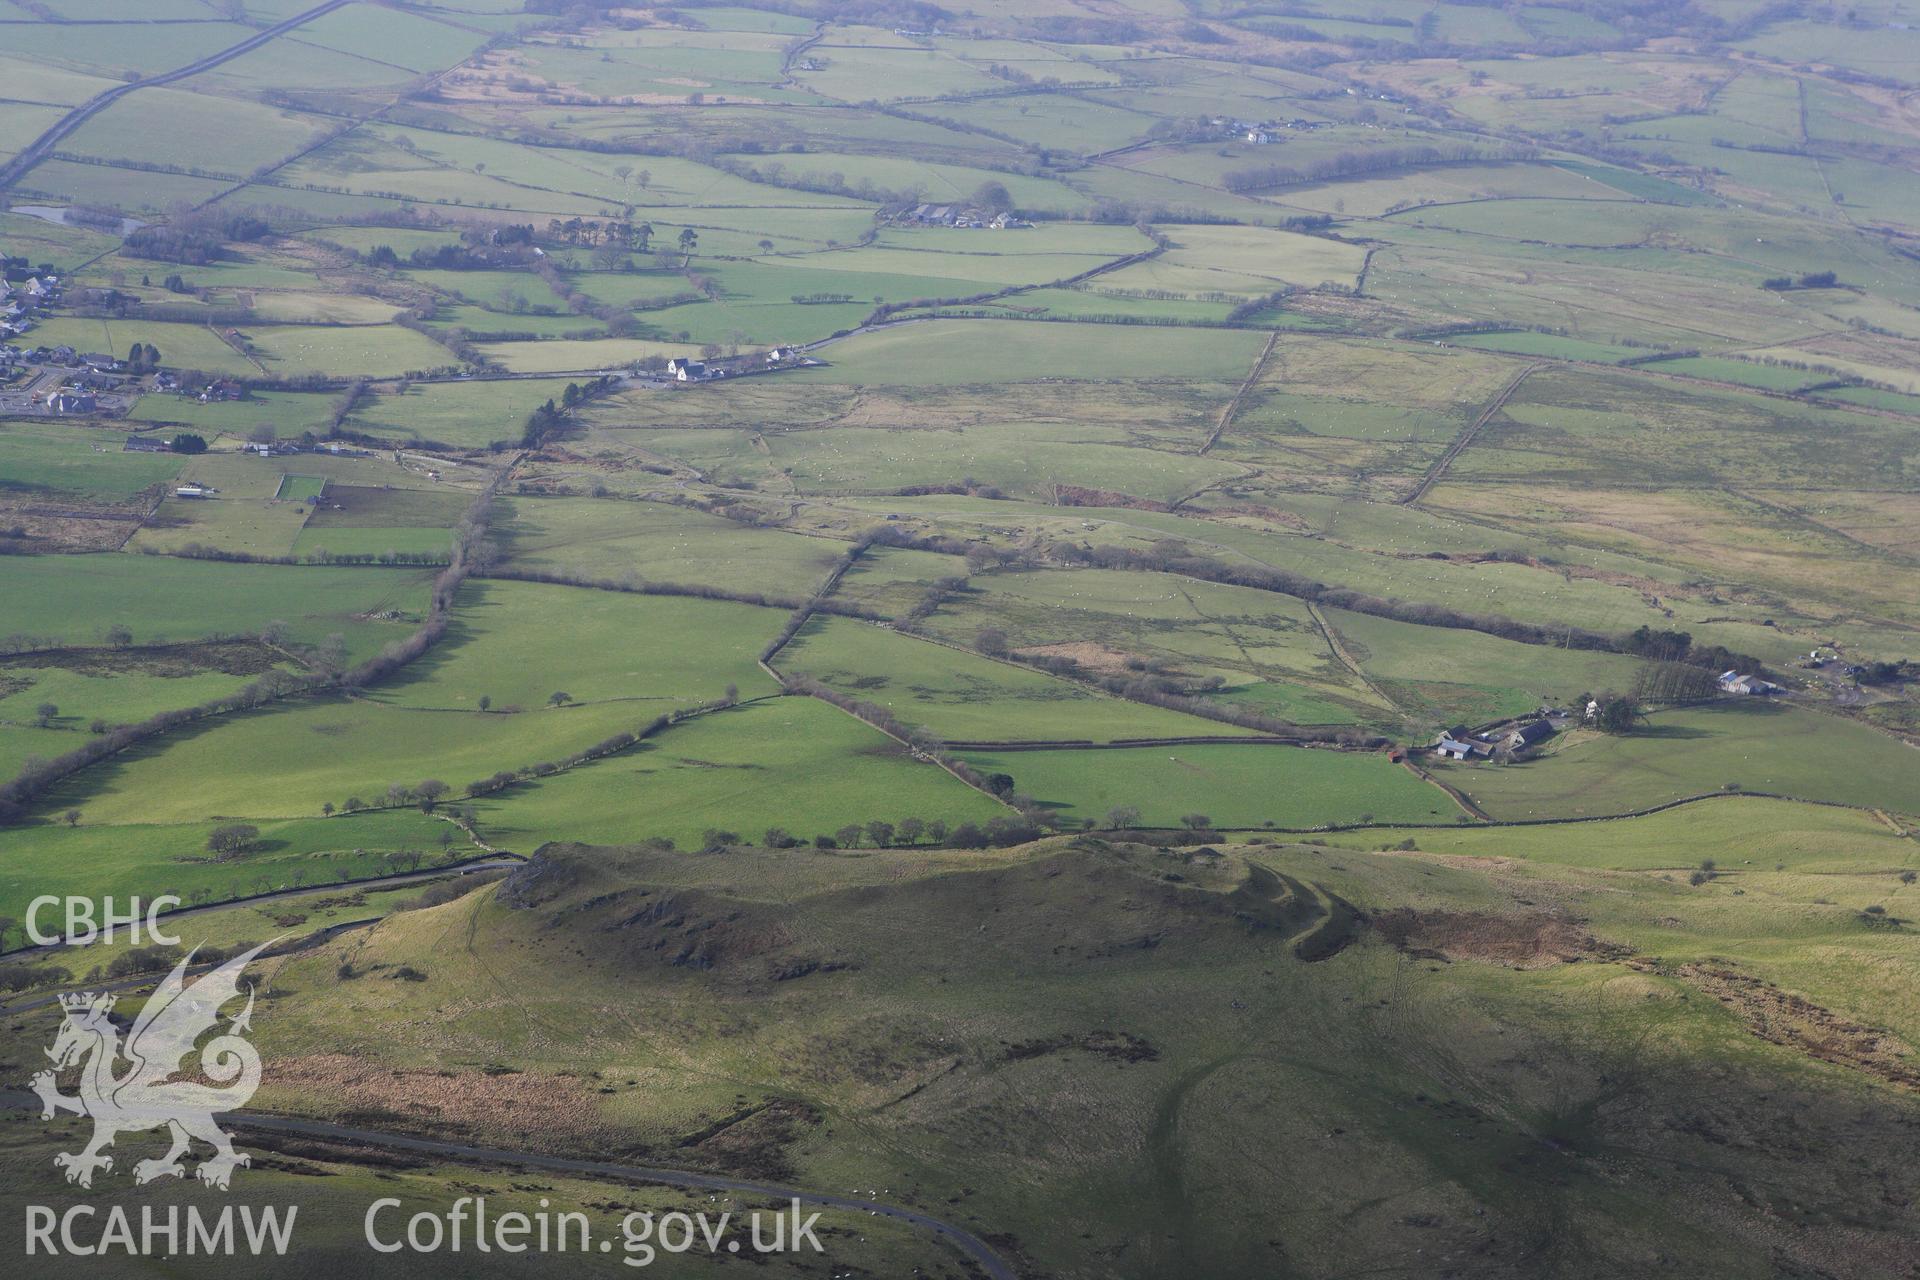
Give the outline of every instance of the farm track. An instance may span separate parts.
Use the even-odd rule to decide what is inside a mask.
[[[292,17],[235,45],[202,58],[186,66],[103,91],[67,115],[18,153],[0,172],[0,191],[5,191],[45,158],[55,145],[70,135],[88,120],[121,98],[142,88],[166,85],[204,72],[239,57],[308,22],[349,4],[353,0],[327,0],[323,4]]]
[[[1398,709],[1396,703],[1374,683],[1347,648],[1315,602],[1308,600],[1302,600],[1334,656],[1368,689],[1388,707]]]
[[[1444,792],[1468,816],[1486,823],[1495,824],[1496,820],[1461,791],[1435,777],[1408,756],[1401,761],[1402,766],[1424,782]]]
[[[1416,505],[1440,479],[1458,456],[1466,450],[1483,427],[1500,411],[1523,382],[1535,372],[1546,366],[1542,363],[1534,363],[1524,368],[1502,388],[1483,410],[1455,439],[1429,469],[1416,488],[1396,505],[1411,506]]]
[[[691,1169],[597,1161],[452,1142],[387,1131],[365,1129],[296,1117],[242,1113],[223,1116],[240,1129],[417,1154],[469,1164],[497,1165],[706,1191],[720,1191],[777,1200],[797,1199],[805,1204],[884,1217],[921,1229],[961,1252],[990,1280],[1016,1280],[1016,1271],[981,1239],[965,1229],[913,1208],[778,1184],[757,1182]],[[0,1091],[0,1105],[12,1110],[38,1110],[39,1098],[21,1090]]]
[[[1214,448],[1234,418],[1248,394],[1257,383],[1277,344],[1279,330],[1271,331],[1261,352],[1233,397],[1223,409],[1217,422],[1198,452],[1198,456],[1205,456]]]

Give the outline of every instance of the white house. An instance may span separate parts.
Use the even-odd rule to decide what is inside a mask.
[[[60,414],[93,412],[97,407],[97,399],[93,391],[89,389],[57,391],[47,399],[48,406],[54,412]]]
[[[185,499],[198,499],[206,497],[209,490],[205,487],[196,483],[187,483],[177,487],[175,491],[175,497]]]
[[[766,356],[766,362],[770,364],[778,364],[798,357],[799,353],[795,348],[784,346],[776,346],[769,351]]]

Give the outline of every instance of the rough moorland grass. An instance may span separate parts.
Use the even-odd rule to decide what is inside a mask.
[[[1144,824],[1175,827],[1187,814],[1202,813],[1221,827],[1259,827],[1266,824],[1294,828],[1358,822],[1449,822],[1459,811],[1450,798],[1379,755],[1283,746],[1207,744],[1103,750],[1056,750],[965,754],[968,763],[981,773],[1006,773],[1014,778],[1016,789],[1065,817],[1101,822],[1115,806],[1138,807]]]
[[[551,779],[525,784],[479,805],[483,828],[509,842],[534,843],[551,839],[624,844],[659,835],[697,848],[706,829],[725,829],[757,842],[765,828],[778,825],[805,839],[849,824],[916,816],[926,820],[981,822],[1008,811],[932,764],[911,759],[905,748],[842,712],[815,699],[788,697],[705,716],[659,734],[633,749]]]
[[[733,590],[802,597],[821,581],[846,545],[840,542],[748,527],[689,509],[661,503],[567,498],[515,498],[503,501],[496,530],[506,548],[511,569],[617,579],[632,573],[641,580],[681,584],[711,584]]]
[[[1621,870],[1690,870],[1709,857],[1727,871],[1770,870],[1782,863],[1790,871],[1885,870],[1901,868],[1920,860],[1920,847],[1868,812],[1751,796],[1723,796],[1639,817],[1532,827],[1478,827],[1457,830],[1393,829],[1337,834],[1331,842],[1358,848],[1377,848],[1411,838],[1422,852],[1524,858],[1533,862]]]
[[[888,490],[925,482],[930,475],[947,484],[968,476],[981,483],[1043,500],[1061,485],[1110,490],[1165,503],[1238,474],[1233,464],[1221,460],[1137,448],[1127,430],[1077,422],[987,423],[964,431],[906,431],[857,427],[780,433],[766,439],[773,463],[804,491]],[[1231,393],[1211,384],[1199,389],[1181,389],[1200,399]]]
[[[850,619],[816,616],[775,660],[783,672],[811,676],[848,695],[883,706],[906,724],[923,726],[944,739],[984,741],[1092,740],[1220,734],[1234,737],[1249,731],[1093,692],[1074,683]]]
[[[1031,327],[1010,321],[940,320],[907,324],[841,341],[819,352],[828,366],[786,376],[812,381],[885,385],[924,385],[1053,380],[1089,381],[1170,379],[1187,381],[1236,382],[1246,376],[1264,341],[1259,334],[1189,329],[1063,324]]]
[[[1280,881],[1249,881],[1248,862],[1340,895],[1368,913],[1392,908],[1507,913],[1512,901],[1476,870],[1414,858],[1292,847],[1179,857],[1122,845],[1074,848],[1062,840],[1010,855],[894,851],[850,857],[740,850],[712,857],[559,847],[533,903],[508,907],[497,892],[405,918],[279,969],[274,1016],[260,1031],[272,1062],[346,1051],[385,1067],[416,1067],[452,1106],[490,1062],[525,1073],[500,1078],[520,1107],[468,1107],[485,1141],[520,1138],[535,1100],[563,1096],[576,1071],[591,1081],[580,1142],[665,1144],[758,1097],[765,1081],[805,1094],[830,1120],[791,1148],[801,1178],[822,1186],[919,1186],[944,1199],[977,1185],[968,1212],[1017,1232],[1027,1255],[1071,1266],[1090,1249],[1126,1249],[1125,1274],[1262,1274],[1274,1202],[1297,1203],[1288,1252],[1320,1272],[1351,1258],[1382,1268],[1432,1242],[1434,1228],[1403,1221],[1451,1202],[1452,1182],[1433,1185],[1433,1164],[1470,1171],[1495,1222],[1581,1221],[1612,1249],[1698,1237],[1647,1220],[1739,1204],[1701,1169],[1825,1186],[1825,1172],[1762,1141],[1735,1151],[1678,1123],[1728,1086],[1695,1077],[1709,1062],[1743,1082],[1743,1116],[1791,1083],[1801,1124],[1856,1134],[1855,1153],[1898,1168],[1898,1142],[1826,1112],[1789,1050],[1763,1044],[1715,1002],[1604,959],[1525,972],[1475,960],[1418,962],[1364,933],[1328,964],[1301,963],[1256,911]],[[1649,1132],[1644,1111],[1625,1121],[1597,1105],[1626,1074],[1674,1124],[1653,1130],[1685,1163],[1649,1159],[1617,1195],[1591,1196],[1539,1175],[1537,1130],[1488,1120],[1462,1142],[1466,1088],[1560,1116],[1598,1114],[1602,1140]],[[1709,931],[1656,918],[1691,900],[1684,885],[1643,896],[1594,892],[1591,878],[1571,876],[1549,887],[1623,911],[1602,925],[1610,939],[1629,922],[1692,946]],[[1246,1141],[1330,1133],[1373,1154],[1364,1170],[1346,1162],[1246,1161]],[[1768,1249],[1721,1227],[1700,1233],[1696,1269],[1765,1272]],[[1055,1134],[1020,1157],[1048,1179],[1045,1201],[980,1175],[1005,1166],[1008,1135],[1039,1126]],[[272,1105],[336,1116],[353,1104],[325,1078],[303,1093],[284,1088]],[[1180,1177],[1151,1168],[1119,1184],[1098,1173],[1145,1149],[1178,1161]],[[1820,941],[1855,962],[1873,956],[1871,941],[1831,928]],[[1178,1235],[1201,1210],[1192,1179],[1204,1179],[1206,1229]],[[807,962],[845,967],[772,984]],[[379,980],[403,963],[425,976],[418,983]],[[1891,1241],[1904,1209],[1870,1220]],[[608,1020],[606,991],[619,989],[627,1016]],[[948,1123],[963,1098],[978,1125]],[[1724,948],[1740,960],[1752,954],[1751,935]],[[1301,1024],[1314,1027],[1312,1054],[1299,1052]],[[345,958],[369,977],[338,981]],[[1071,1226],[1048,1225],[1071,1204]]]
[[[1519,766],[1446,766],[1443,776],[1496,817],[1515,819],[1618,813],[1729,787],[1800,798],[1888,808],[1901,813],[1920,809],[1920,755],[1893,737],[1840,717],[1749,700],[1655,713],[1638,732],[1623,736],[1577,734],[1536,760]]]

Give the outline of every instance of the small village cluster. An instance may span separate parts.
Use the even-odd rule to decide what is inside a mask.
[[[1252,121],[1222,116],[1209,118],[1208,125],[1224,137],[1235,138],[1254,145],[1262,145],[1273,142],[1282,131],[1303,132],[1331,128],[1335,122],[1328,120],[1312,120],[1298,117],[1283,121]]]
[[[905,225],[941,226],[965,229],[995,229],[1031,228],[1032,223],[1016,216],[1009,211],[992,212],[963,204],[941,204],[921,203],[897,215],[896,221]]]
[[[803,366],[813,363],[799,348],[791,346],[774,346],[758,359],[737,360],[728,363],[712,362],[685,357],[673,357],[667,361],[665,373],[668,380],[681,383],[703,382],[752,373]]]

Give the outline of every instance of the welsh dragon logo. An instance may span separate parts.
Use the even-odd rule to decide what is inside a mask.
[[[268,944],[264,943],[220,965],[190,985],[184,981],[191,954],[180,962],[149,998],[124,1038],[110,1016],[117,997],[103,992],[61,996],[65,1019],[48,1055],[54,1066],[35,1075],[30,1083],[43,1102],[43,1120],[67,1111],[92,1118],[96,1128],[84,1150],[53,1157],[69,1182],[90,1188],[96,1170],[112,1171],[113,1157],[104,1153],[120,1133],[168,1128],[172,1145],[162,1158],[139,1160],[133,1167],[134,1182],[143,1184],[164,1176],[183,1177],[191,1140],[200,1139],[216,1151],[194,1171],[202,1183],[227,1190],[234,1168],[250,1164],[250,1157],[235,1150],[230,1136],[212,1118],[245,1105],[261,1082],[261,1061],[248,1039],[254,994],[249,983],[246,1008],[220,1033],[199,1047],[198,1073],[214,1083],[174,1078],[202,1035],[220,1021],[219,1008],[238,996],[241,973]],[[77,1098],[58,1093],[56,1072],[83,1062]]]

